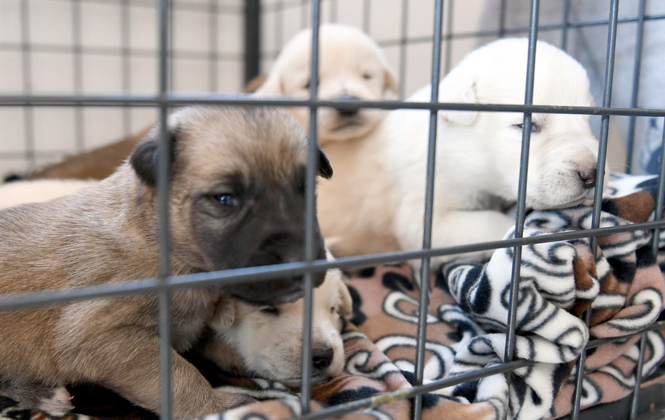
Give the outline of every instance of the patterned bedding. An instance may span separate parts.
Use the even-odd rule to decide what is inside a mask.
[[[517,317],[516,358],[536,362],[531,366],[426,394],[423,398],[423,419],[501,419],[506,415],[521,420],[557,417],[567,414],[572,405],[575,362],[587,341],[598,338],[619,337],[618,341],[603,344],[587,352],[582,407],[620,399],[633,392],[640,336],[633,333],[658,321],[663,305],[665,282],[661,269],[665,260],[665,234],[658,237],[662,252],[653,253],[650,232],[634,231],[599,237],[600,251],[594,259],[588,238],[523,246]],[[406,265],[389,265],[359,270],[348,280],[354,301],[354,316],[343,334],[346,359],[344,375],[314,388],[312,410],[411,388],[414,375],[419,294]],[[449,264],[438,269],[431,279],[430,305],[427,317],[425,383],[503,363],[513,249],[497,250],[487,264]],[[223,418],[230,420],[249,418],[286,419],[300,414],[300,403],[297,392],[275,382],[257,379],[227,377],[205,363],[200,367],[214,385],[253,396],[259,402],[224,413]],[[656,179],[645,177],[613,176],[603,206],[601,227],[621,226],[652,219],[655,203]],[[78,388],[72,390],[77,411],[87,413],[68,416],[73,420],[84,420],[89,417],[138,419],[155,417],[107,393]],[[532,212],[527,216],[524,237],[535,237],[549,233],[586,230],[591,226],[591,207],[578,207],[570,209]],[[647,332],[643,387],[664,381],[665,375],[659,368],[665,356],[665,329]],[[383,405],[344,416],[349,419],[407,420],[412,411],[410,400],[390,401]],[[46,418],[40,413],[13,410],[11,402],[0,398],[0,417],[8,419]],[[593,312],[589,329],[579,317],[589,307]]]

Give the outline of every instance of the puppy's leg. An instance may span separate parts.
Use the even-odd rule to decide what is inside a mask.
[[[514,224],[514,220],[500,212],[488,210],[489,211],[454,211],[435,213],[433,217],[432,240],[432,248],[460,246],[476,243],[500,240]],[[434,257],[430,259],[431,268],[436,268],[442,264],[453,261],[468,262],[486,262],[491,256],[494,250],[475,252]],[[402,237],[400,238],[406,249],[417,249],[422,247],[423,229],[422,216],[419,223],[414,223],[410,229],[402,231]],[[421,260],[412,260],[410,263],[414,269],[416,276],[420,276]]]
[[[94,366],[95,371],[88,371],[91,381],[111,389],[135,404],[155,412],[160,413],[160,384],[159,337],[144,330],[127,328],[110,333],[97,334],[95,345],[77,353],[78,366]],[[197,369],[172,349],[171,353],[172,367],[172,418],[184,420],[225,411],[252,401],[243,396],[214,390],[209,383]],[[103,370],[98,368],[103,359]],[[115,348],[107,343],[116,343]]]

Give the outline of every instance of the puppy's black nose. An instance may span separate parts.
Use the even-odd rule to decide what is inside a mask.
[[[329,367],[333,360],[334,355],[334,351],[332,347],[324,347],[322,348],[314,348],[312,353],[313,357],[312,362],[313,368],[317,370],[323,370]]]
[[[594,168],[583,171],[578,171],[578,176],[583,184],[583,188],[588,189],[593,188],[596,183],[596,176],[597,172],[595,168]]]
[[[340,115],[341,116],[346,117],[350,117],[356,115],[359,111],[359,109],[339,109],[337,110]],[[360,98],[353,96],[343,96],[338,98],[339,100],[352,101],[356,101],[360,100]]]

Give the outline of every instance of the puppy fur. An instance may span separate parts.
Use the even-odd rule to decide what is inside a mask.
[[[302,260],[304,242],[304,179],[307,149],[304,131],[283,111],[268,108],[195,107],[183,109],[169,118],[168,132],[174,143],[169,206],[171,233],[171,271],[173,275]],[[45,203],[23,205],[0,211],[0,292],[4,294],[81,286],[157,277],[158,225],[155,180],[156,163],[160,152],[157,127],[139,145],[130,159],[108,178],[75,194]],[[44,308],[0,313],[0,378],[15,384],[41,384],[55,388],[68,383],[93,382],[110,389],[137,405],[159,413],[159,364],[158,301],[152,294],[78,302]],[[178,355],[192,347],[213,315],[223,292],[255,304],[279,305],[302,297],[301,278],[282,278],[256,285],[175,290],[171,295],[173,416],[178,419],[192,418],[229,409],[246,401],[242,397],[216,392],[191,364]],[[325,249],[317,228],[315,240],[317,258],[325,258]],[[330,177],[332,170],[322,152],[319,164],[323,176]],[[323,274],[314,276],[317,287],[323,282]]]
[[[386,115],[385,110],[363,109],[356,112],[322,107],[318,112],[318,139],[335,169],[336,175],[334,179],[321,185],[318,192],[319,219],[326,241],[335,255],[341,256],[393,251],[399,249],[398,242],[388,227],[393,225],[392,214],[384,209],[392,205],[388,200],[390,188],[383,175],[383,157],[376,152],[381,145],[374,133]],[[319,28],[320,49],[318,98],[330,100],[346,99],[377,100],[393,98],[397,90],[396,78],[384,54],[378,45],[359,29],[343,25],[325,24]],[[283,49],[263,84],[257,91],[258,96],[309,97],[311,28],[297,34]],[[286,108],[306,129],[309,124],[309,109],[301,107]]]
[[[523,115],[518,113],[461,111],[439,111],[438,123],[432,246],[439,247],[460,245],[501,239],[514,224],[515,220],[498,211],[503,204],[516,202],[518,186]],[[567,207],[589,202],[594,194],[598,142],[591,131],[587,115],[544,114],[535,113],[532,120],[526,204],[529,208],[542,209]],[[403,249],[412,250],[422,247],[422,240],[429,119],[429,111],[397,110],[391,113],[385,125],[386,167],[392,185],[395,216],[394,230]],[[523,104],[526,75],[528,39],[503,39],[473,51],[441,81],[439,98],[440,102],[507,104]],[[565,52],[540,40],[537,45],[533,104],[541,105],[593,106],[586,70]],[[474,260],[490,258],[490,252],[435,258],[434,264],[457,258]],[[428,86],[415,93],[408,101],[429,101],[432,89]]]
[[[97,181],[85,180],[69,180],[45,179],[44,180],[26,181],[16,181],[6,184],[0,185],[0,209],[2,209],[28,203],[45,202],[64,196],[69,195],[81,189],[94,185]]]
[[[319,73],[318,95],[319,99],[375,100],[388,97],[398,91],[395,76],[379,46],[360,30],[349,26],[334,24],[323,24],[319,30]],[[305,29],[294,36],[284,47],[272,67],[263,85],[256,91],[257,95],[270,96],[309,97],[312,29]],[[356,111],[323,108],[318,110],[318,127],[319,142],[322,146],[331,141],[346,141],[350,139],[363,137],[373,130],[385,115],[381,110],[365,109]],[[309,122],[309,109],[304,107],[289,108],[290,113],[307,129]]]
[[[292,387],[300,387],[302,360],[302,336],[304,312],[304,300],[300,299],[294,302],[275,306],[255,306],[238,299],[228,298],[220,303],[217,308],[217,313],[210,324],[211,332],[207,340],[202,340],[200,353],[206,358],[213,361],[224,370],[244,376],[256,376],[277,381]],[[343,326],[343,320],[351,317],[352,305],[351,297],[339,270],[333,269],[327,271],[323,284],[314,291],[312,326],[313,383],[320,383],[341,373],[344,361],[344,349],[340,332]],[[237,357],[229,357],[233,353]]]
[[[275,306],[257,306],[225,294],[220,300],[214,314],[200,340],[195,344],[194,352],[215,363],[226,372],[244,376],[256,376],[280,382],[292,387],[299,387],[301,379],[302,332],[304,313],[304,299]],[[343,328],[344,321],[352,315],[352,300],[339,269],[327,270],[324,282],[314,292],[312,323],[313,361],[313,383],[317,384],[342,373],[344,360],[344,349],[340,332]],[[4,383],[0,379],[0,395],[22,401],[21,408],[41,410],[53,416],[61,417],[72,410],[71,397],[64,387],[49,387],[39,384],[20,384]],[[328,259],[332,261],[332,256],[328,253]]]

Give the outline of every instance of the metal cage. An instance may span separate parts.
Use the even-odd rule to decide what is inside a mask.
[[[405,76],[405,50],[408,44],[432,42],[431,95],[429,103],[416,103],[393,100],[348,102],[317,99],[319,40],[317,29],[312,34],[311,86],[309,99],[261,99],[230,97],[212,94],[198,95],[174,94],[169,87],[173,70],[171,66],[175,53],[171,46],[172,10],[170,0],[158,0],[158,52],[159,87],[157,94],[85,95],[31,95],[30,78],[25,78],[25,95],[0,95],[0,108],[18,107],[25,110],[26,152],[4,156],[24,158],[34,166],[36,155],[33,139],[33,110],[42,107],[71,107],[76,110],[78,148],[83,149],[82,109],[97,107],[123,107],[125,131],[130,131],[130,109],[146,107],[158,109],[161,126],[165,128],[168,108],[189,104],[218,104],[241,106],[303,106],[311,109],[306,194],[306,258],[304,262],[177,276],[169,275],[169,227],[167,220],[169,185],[169,153],[160,153],[158,184],[160,220],[159,277],[151,279],[130,279],[120,283],[0,297],[0,310],[8,311],[95,298],[135,294],[157,293],[160,299],[162,418],[170,418],[170,294],[176,289],[264,281],[285,274],[304,274],[306,312],[303,335],[302,419],[311,420],[329,418],[380,404],[391,398],[414,398],[413,418],[420,418],[423,393],[527,366],[532,362],[514,359],[516,295],[521,263],[521,245],[590,237],[594,249],[599,235],[636,230],[653,230],[657,234],[665,225],[658,215],[653,222],[599,229],[602,194],[602,188],[595,188],[592,230],[522,238],[525,216],[526,182],[529,154],[530,130],[523,131],[515,239],[445,248],[431,248],[431,237],[437,121],[437,112],[441,110],[474,110],[488,112],[523,112],[525,125],[530,126],[532,113],[586,114],[600,116],[601,124],[597,179],[602,183],[607,152],[610,119],[622,115],[634,120],[640,117],[665,118],[665,108],[647,109],[638,107],[638,86],[644,26],[646,21],[664,19],[665,15],[645,15],[645,0],[639,2],[640,12],[636,18],[619,18],[619,0],[609,0],[610,13],[607,19],[573,23],[569,18],[570,0],[563,0],[564,20],[557,24],[539,25],[540,0],[531,0],[529,27],[507,27],[504,22],[506,0],[501,1],[500,27],[497,31],[463,32],[443,31],[445,19],[452,19],[455,0],[433,0],[435,8],[431,23],[435,37],[408,37],[406,29],[408,0],[401,0],[403,13],[399,37],[380,42],[382,46],[398,46],[400,50],[399,79]],[[423,259],[419,306],[428,307],[429,261],[431,257],[507,247],[514,248],[508,339],[506,343],[505,364],[467,374],[423,384],[426,311],[419,311],[417,357],[414,387],[410,389],[330,407],[315,413],[308,412],[311,395],[311,337],[312,273],[335,267],[350,268],[415,259]],[[429,110],[430,116],[424,238],[421,250],[356,257],[340,258],[334,262],[314,260],[313,243],[317,132],[316,110],[322,107],[345,109],[372,108],[388,110],[402,108]],[[450,65],[450,47],[442,57],[443,46],[457,39],[514,34],[528,32],[529,43],[527,77],[523,105],[438,103],[438,82]],[[591,26],[607,27],[607,41],[602,104],[598,107],[546,106],[533,105],[536,41],[542,31],[561,30],[561,44],[565,50],[570,29]],[[261,17],[268,13],[278,14],[289,8],[301,7],[303,24],[319,28],[322,4],[326,2],[335,14],[337,0],[276,1],[264,6],[260,0],[246,0],[244,4],[231,6],[203,0],[186,7],[205,9],[213,13],[224,10],[244,20],[244,45],[242,54],[224,56],[217,52],[199,53],[201,60],[207,60],[213,74],[221,58],[244,62],[244,79],[248,80],[259,73],[261,59],[278,53],[261,51]],[[619,108],[611,105],[617,27],[625,23],[636,23],[638,28],[631,106]],[[21,0],[22,29],[19,43],[0,45],[0,49],[20,51],[24,72],[30,71],[30,49],[46,47],[32,46],[29,39],[29,0]],[[81,44],[80,18],[74,15],[72,52],[76,77],[81,78],[81,55],[87,51]],[[131,76],[127,61],[133,53],[128,46],[130,34],[128,29],[122,39],[123,87],[129,86]],[[645,346],[641,345],[637,382],[631,399],[630,418],[637,418],[640,397],[641,369]],[[665,185],[665,156],[661,156],[656,215],[662,214]],[[578,369],[572,419],[579,418],[583,369]],[[363,0],[363,25],[368,28],[373,2]],[[73,14],[80,13],[80,4],[99,0],[73,0]],[[161,146],[168,150],[171,146],[164,129],[161,136]],[[283,28],[276,24],[274,37],[283,43]],[[642,332],[642,344],[647,331],[665,327],[657,322]],[[632,158],[634,123],[630,136],[628,163]],[[585,348],[592,349],[609,340],[593,340]],[[217,91],[216,78],[210,77],[210,91]],[[215,46],[217,35],[211,28],[210,43]],[[125,14],[130,0],[121,0]],[[578,361],[578,367],[585,363],[584,351]]]

